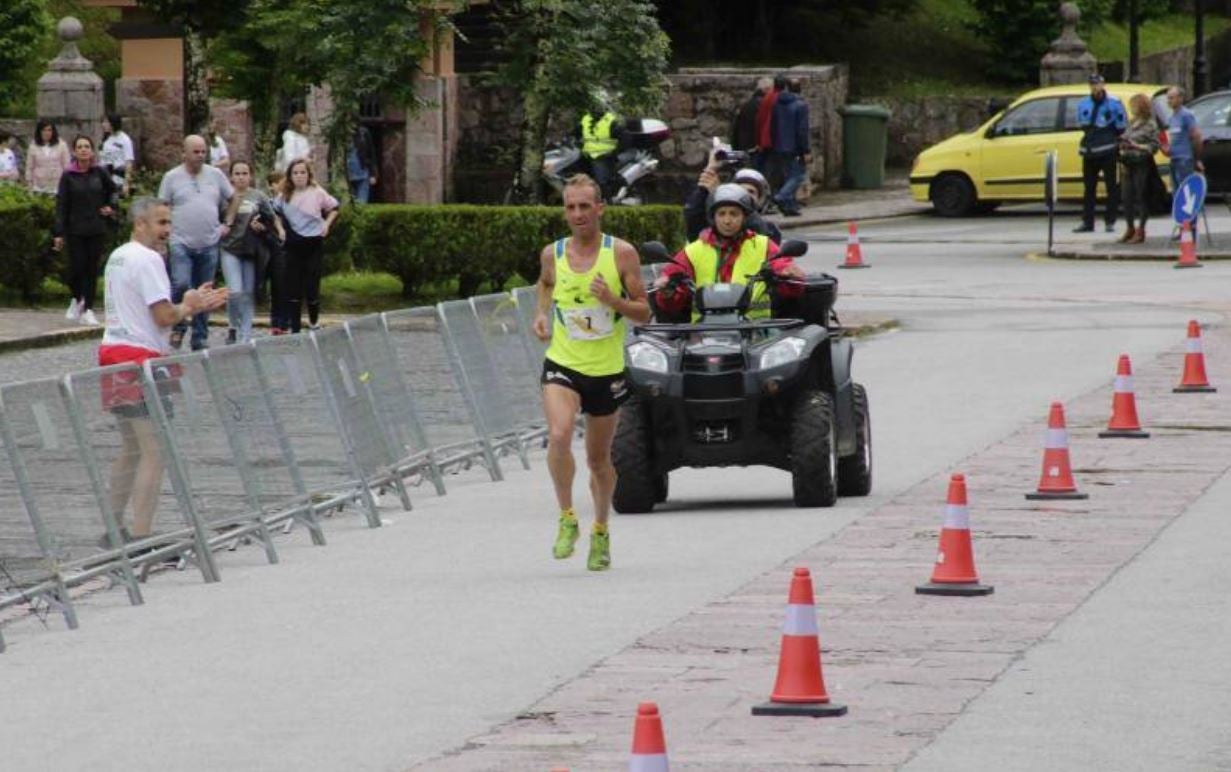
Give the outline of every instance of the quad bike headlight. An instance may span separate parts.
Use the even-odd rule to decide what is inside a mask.
[[[653,372],[664,373],[668,372],[668,358],[666,353],[661,349],[649,343],[639,342],[630,346],[627,350],[629,360],[631,365],[636,368]]]
[[[804,339],[791,336],[778,341],[769,346],[760,353],[759,366],[762,370],[769,369],[792,362],[800,358],[804,350],[806,343]]]

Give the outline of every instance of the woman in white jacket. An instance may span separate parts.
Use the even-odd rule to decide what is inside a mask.
[[[290,163],[301,158],[307,159],[311,164],[314,160],[308,136],[309,126],[307,116],[303,112],[293,114],[289,122],[289,126],[282,134],[282,146],[279,148],[275,162],[277,168],[285,172],[288,168]]]

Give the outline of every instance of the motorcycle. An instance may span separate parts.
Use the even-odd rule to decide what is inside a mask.
[[[615,177],[608,187],[614,189],[604,194],[606,203],[620,205],[640,205],[644,200],[637,190],[637,183],[655,171],[660,163],[653,151],[672,136],[671,128],[660,119],[627,119],[615,160]],[[561,197],[567,179],[576,173],[590,173],[590,161],[582,155],[581,148],[575,139],[568,139],[549,147],[545,153],[542,170],[544,180]]]

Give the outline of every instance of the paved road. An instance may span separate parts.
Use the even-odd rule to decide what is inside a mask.
[[[1140,358],[1176,344],[1189,317],[1220,321],[1231,265],[1181,273],[1159,265],[1110,265],[1022,260],[1042,232],[1039,219],[1012,215],[953,223],[921,217],[864,225],[869,271],[843,272],[842,308],[893,313],[903,330],[860,345],[855,370],[872,394],[877,493],[824,512],[791,509],[787,477],[769,469],[680,472],[672,477],[672,501],[660,514],[613,521],[614,570],[606,576],[587,575],[580,560],[557,564],[546,558],[554,527],[543,465],[497,486],[468,475],[442,500],[422,491],[413,514],[387,510],[388,527],[372,533],[352,519],[333,524],[328,548],[312,549],[300,535],[281,548],[282,565],[269,568],[254,549],[222,557],[223,583],[201,586],[187,573],[152,581],[146,608],[130,609],[114,593],[84,605],[82,629],[72,633],[14,627],[2,683],[8,698],[0,709],[0,740],[16,769],[72,768],[177,769],[398,769],[460,744],[645,634],[744,584],[906,488],[1027,423],[1042,421],[1049,403],[1106,383],[1121,350]],[[841,260],[841,228],[814,230],[810,268],[828,267]]]

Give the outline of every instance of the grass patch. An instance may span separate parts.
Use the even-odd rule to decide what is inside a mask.
[[[1194,40],[1194,20],[1192,14],[1173,14],[1145,22],[1139,28],[1139,43],[1142,56],[1193,44]],[[1100,62],[1120,61],[1127,63],[1129,55],[1128,25],[1107,22],[1092,31],[1086,39],[1091,51]],[[1206,12],[1204,22],[1207,39],[1224,31],[1231,27],[1231,19]]]

